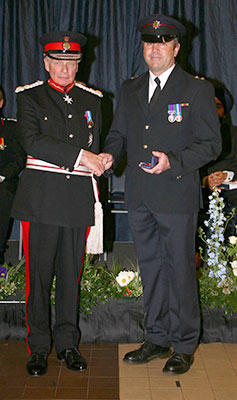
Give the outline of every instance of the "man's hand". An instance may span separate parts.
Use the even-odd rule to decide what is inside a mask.
[[[208,185],[211,190],[215,187],[220,185],[224,182],[227,177],[227,173],[223,173],[222,171],[217,171],[213,173],[212,172],[209,176],[208,174],[207,181]]]
[[[99,177],[100,176],[104,173],[105,169],[102,158],[98,155],[89,151],[85,150],[83,150],[80,162],[83,166],[85,166],[94,174]]]
[[[109,153],[100,153],[99,156],[101,159],[103,163],[105,170],[108,170],[112,165],[114,161],[113,156]]]
[[[159,174],[165,171],[170,168],[170,165],[168,157],[165,153],[157,151],[152,151],[152,154],[157,157],[159,158],[158,164],[154,167],[150,169],[143,168],[141,167],[146,173],[153,174]],[[139,165],[140,167],[143,162],[140,162]]]

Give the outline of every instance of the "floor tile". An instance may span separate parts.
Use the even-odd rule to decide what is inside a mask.
[[[58,388],[56,392],[56,394],[55,398],[58,399],[72,399],[81,400],[85,400],[88,398],[87,395],[87,388]]]
[[[155,400],[181,400],[185,399],[183,398],[182,391],[178,388],[170,389],[172,388],[151,388],[151,398]]]
[[[1,399],[5,399],[3,400],[10,399],[21,399],[24,392],[24,389],[22,388],[8,388],[4,387],[6,388],[1,388]]]
[[[214,392],[215,400],[235,400],[237,398],[237,394],[235,389],[228,389],[224,390],[214,390]]]
[[[212,391],[205,388],[205,390],[201,389],[183,389],[182,391],[184,399],[185,400],[202,400],[200,399],[207,400],[215,400],[215,397],[213,392]],[[201,382],[200,383],[201,385]]]
[[[79,373],[75,374],[61,375],[58,380],[57,386],[60,387],[68,388],[73,387],[73,388],[82,387],[87,388],[89,380],[88,375],[86,376]]]
[[[89,387],[89,390],[88,399],[93,400],[106,400],[119,400],[119,390],[108,388],[93,388]]]
[[[90,377],[89,380],[89,384],[90,388],[105,388],[105,387],[109,389],[110,388],[119,387],[119,377]]]
[[[151,392],[149,388],[148,389],[144,388],[142,391],[141,388],[136,386],[134,387],[130,387],[126,386],[126,387],[120,385],[120,400],[150,400],[151,398]]]
[[[27,382],[27,387],[30,388],[55,388],[57,385],[58,376],[48,376],[46,373],[46,375],[39,377],[28,377]]]
[[[29,388],[27,387],[24,392],[23,397],[23,399],[35,399],[33,400],[42,399],[51,399],[55,398],[55,396],[56,388]]]

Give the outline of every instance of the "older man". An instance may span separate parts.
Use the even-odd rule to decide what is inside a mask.
[[[17,88],[18,116],[21,142],[27,154],[27,164],[20,180],[13,208],[12,215],[23,222],[23,242],[26,261],[26,300],[27,342],[30,355],[27,365],[27,370],[30,375],[43,375],[47,369],[47,359],[51,349],[51,343],[53,339],[59,359],[64,360],[69,369],[82,371],[86,369],[86,362],[77,348],[79,339],[78,318],[78,282],[80,277],[86,237],[87,227],[94,225],[94,205],[95,201],[91,178],[93,174],[100,176],[104,169],[101,159],[95,154],[99,148],[100,122],[100,101],[101,93],[75,82],[75,78],[81,56],[81,48],[86,42],[85,36],[76,32],[51,32],[42,36],[40,41],[44,48],[44,65],[50,76],[46,82],[38,81],[33,84]],[[55,298],[56,320],[52,333],[50,326],[50,290],[54,273],[56,277],[56,294]]]
[[[195,270],[195,239],[197,215],[201,199],[201,188],[198,169],[219,154],[221,147],[221,141],[213,89],[209,82],[193,78],[174,61],[180,50],[180,37],[185,34],[185,27],[173,18],[156,14],[140,19],[138,26],[143,44],[143,52],[149,71],[123,83],[115,117],[101,156],[107,169],[120,158],[125,149],[127,153],[128,165],[126,171],[125,199],[128,210],[129,221],[137,252],[143,285],[144,303],[146,314],[145,341],[139,349],[125,354],[124,361],[132,363],[144,363],[155,357],[163,358],[170,357],[163,369],[164,373],[177,374],[186,372],[193,363],[193,355],[199,339],[200,325],[199,306]],[[171,345],[174,351],[171,355]]]

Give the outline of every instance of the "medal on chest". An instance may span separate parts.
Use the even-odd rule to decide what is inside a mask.
[[[8,146],[5,145],[4,138],[2,137],[0,137],[0,150],[6,150],[4,149]]]
[[[92,114],[90,110],[86,110],[84,114],[85,117],[87,122],[87,126],[89,130],[88,145],[89,148],[92,145],[93,141],[93,133],[92,129],[94,125],[93,119],[92,118]]]
[[[189,103],[177,103],[175,104],[169,104],[168,107],[168,121],[171,123],[178,122],[182,122],[183,118],[182,113],[182,107],[190,106],[189,105]]]

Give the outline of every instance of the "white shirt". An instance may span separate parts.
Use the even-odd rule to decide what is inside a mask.
[[[157,86],[155,79],[158,76],[154,75],[149,69],[149,90],[148,101],[149,103],[152,96]],[[161,90],[163,89],[169,77],[175,66],[175,64],[174,64],[164,72],[158,77],[160,81],[160,86]]]

